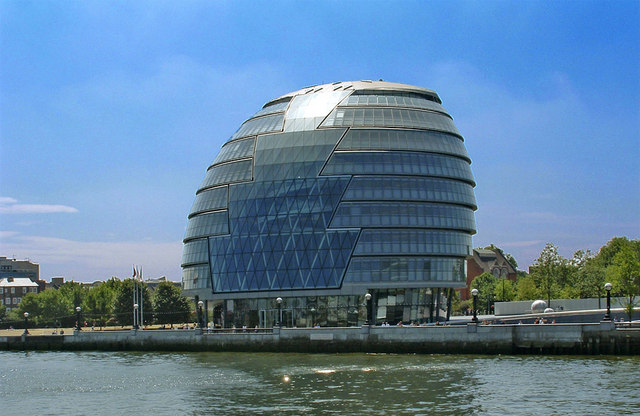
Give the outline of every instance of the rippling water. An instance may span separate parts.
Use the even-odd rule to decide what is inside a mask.
[[[112,415],[116,414],[159,415],[267,415],[333,414],[346,415],[536,415],[598,414],[603,415],[640,414],[640,357],[609,358],[579,357],[348,354],[334,355],[218,353],[0,352],[0,415]]]

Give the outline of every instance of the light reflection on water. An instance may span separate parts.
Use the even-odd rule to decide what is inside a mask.
[[[338,355],[205,353],[0,352],[0,406],[2,415],[27,414],[64,415],[108,415],[127,412],[158,415],[315,414],[432,415],[486,414],[491,415],[640,414],[639,371],[640,357],[609,358],[593,357],[344,354]]]

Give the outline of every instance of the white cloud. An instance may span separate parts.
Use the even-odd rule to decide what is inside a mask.
[[[16,199],[8,197],[0,197],[0,214],[36,214],[59,213],[75,213],[79,211],[76,208],[64,205],[52,204],[19,204]]]
[[[129,277],[134,264],[143,266],[146,277],[166,276],[171,280],[180,280],[181,241],[167,242],[135,241],[112,242],[94,241],[77,241],[51,237],[23,235],[12,231],[0,231],[0,253],[9,253],[19,258],[28,258],[41,265],[41,279],[49,280],[51,276],[59,275],[78,281],[104,280],[112,276]]]

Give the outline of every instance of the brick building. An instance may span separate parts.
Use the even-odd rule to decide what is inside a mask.
[[[476,277],[485,272],[493,274],[496,278],[505,278],[515,282],[517,275],[517,271],[499,250],[483,249],[474,249],[472,256],[467,258],[467,287],[460,291],[462,301],[470,298],[470,286],[472,282]]]

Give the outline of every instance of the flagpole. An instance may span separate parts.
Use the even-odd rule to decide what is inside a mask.
[[[133,269],[133,274],[132,278],[133,282],[133,305],[137,304],[137,297],[136,278],[137,272],[134,264]],[[136,321],[137,316],[137,312],[135,307],[133,307],[133,327],[135,330],[137,319]]]
[[[144,326],[144,310],[143,303],[144,305],[143,292],[143,274],[142,267],[141,265],[140,272],[140,283],[141,281],[140,288],[140,300],[141,298],[140,307],[140,314],[141,318],[142,326]]]

